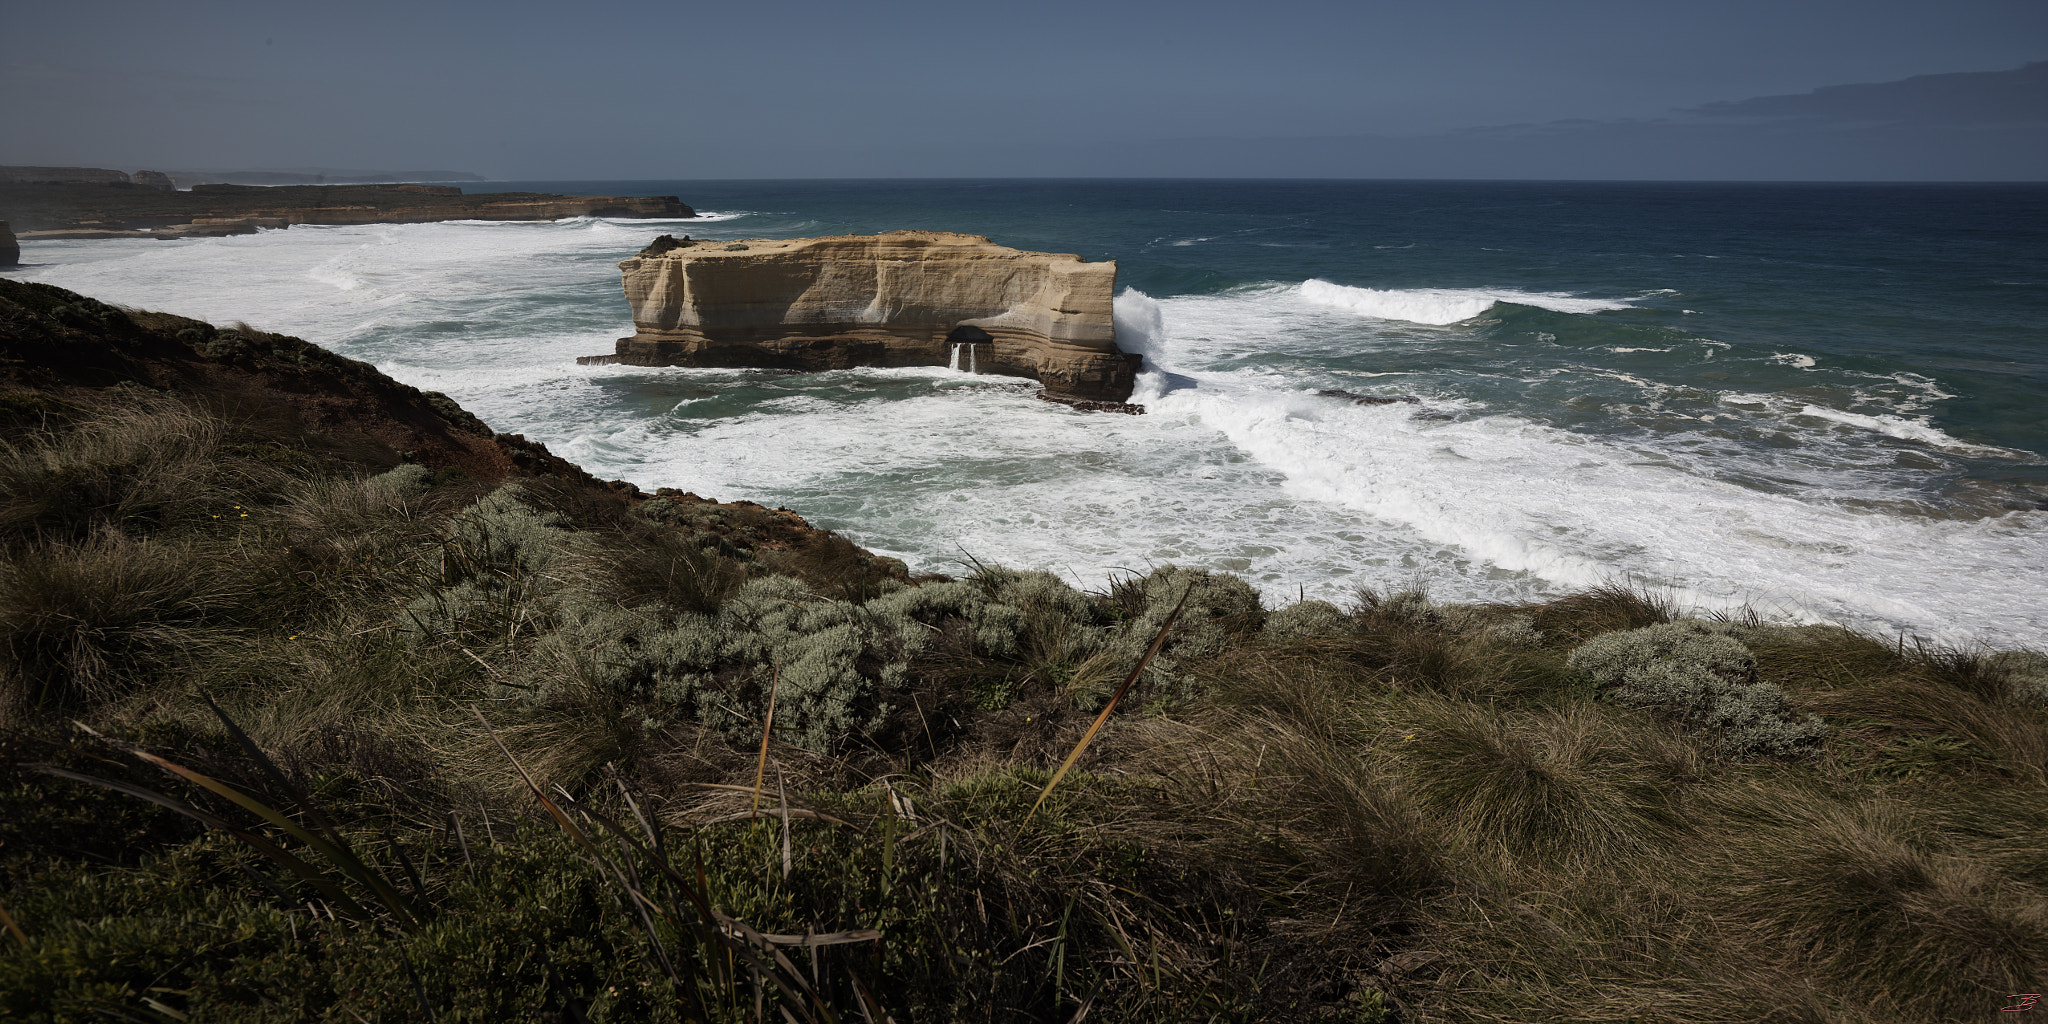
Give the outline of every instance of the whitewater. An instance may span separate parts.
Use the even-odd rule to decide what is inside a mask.
[[[1158,270],[1115,297],[1118,344],[1147,358],[1135,396],[1147,416],[1090,415],[1032,399],[1033,384],[952,367],[807,373],[575,365],[632,332],[614,264],[663,231],[715,238],[818,233],[841,226],[828,212],[786,208],[769,214],[737,209],[682,223],[602,220],[305,227],[214,240],[32,242],[19,274],[110,301],[295,334],[459,401],[499,430],[525,434],[602,477],[790,508],[918,571],[958,572],[971,561],[1048,569],[1085,588],[1169,562],[1241,573],[1276,607],[1303,597],[1348,601],[1356,587],[1424,587],[1440,601],[1530,601],[1614,582],[1644,587],[1698,610],[1842,624],[1947,643],[2048,646],[2048,516],[2026,484],[2041,455],[1936,416],[1959,388],[1936,372],[1840,357],[1821,346],[1725,340],[1690,327],[1713,296],[1660,279],[1620,280],[1374,281],[1366,274],[1246,274],[1190,287]],[[1198,253],[1210,239],[1186,231],[1155,246]]]

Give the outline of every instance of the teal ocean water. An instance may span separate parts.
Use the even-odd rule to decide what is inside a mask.
[[[1628,580],[1710,611],[1740,608],[1958,643],[2048,644],[2048,186],[1022,180],[940,182],[503,182],[484,188],[681,196],[699,220],[303,227],[211,241],[27,242],[20,272],[112,301],[293,332],[458,400],[501,430],[526,433],[602,476],[782,505],[925,570],[953,571],[967,558],[1048,569],[1095,587],[1114,571],[1176,562],[1241,572],[1279,604],[1305,594],[1343,600],[1355,586],[1425,586],[1444,600],[1521,600]],[[1021,382],[941,368],[812,374],[575,366],[631,330],[614,263],[665,231],[721,240],[897,229],[965,230],[1015,247],[1117,261],[1119,344],[1146,354],[1142,417],[1085,414],[1035,401]],[[1330,392],[1417,400],[1369,406]]]

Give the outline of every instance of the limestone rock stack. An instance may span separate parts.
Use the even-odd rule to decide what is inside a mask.
[[[17,238],[6,221],[0,219],[0,268],[18,265],[20,252]]]
[[[1112,303],[1116,270],[1114,262],[1089,263],[1074,255],[1027,252],[992,244],[986,237],[946,232],[895,231],[877,235],[727,242],[664,239],[619,264],[637,333],[618,342],[615,356],[592,360],[651,366],[757,366],[816,370],[869,366],[971,366],[978,372],[1035,378],[1045,384],[1044,396],[1061,401],[1122,403],[1130,394],[1141,357],[1120,353],[1114,342]]]

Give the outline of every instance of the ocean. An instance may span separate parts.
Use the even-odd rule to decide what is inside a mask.
[[[295,334],[459,401],[499,430],[526,434],[601,476],[786,507],[918,570],[957,573],[973,561],[1050,570],[1087,589],[1170,562],[1240,573],[1275,607],[1307,596],[1345,602],[1357,588],[1424,588],[1439,601],[1528,601],[1615,582],[1649,589],[1696,610],[1823,622],[1954,645],[2048,646],[2048,186],[1276,181],[507,181],[465,189],[679,195],[700,219],[304,227],[206,241],[26,241],[18,275],[120,303]],[[940,367],[815,373],[575,365],[632,331],[615,264],[663,232],[713,239],[794,237],[899,228],[968,231],[1014,247],[1118,262],[1118,344],[1145,355],[1137,417],[1075,411],[1035,400],[1025,382]],[[1414,399],[1364,405],[1347,396]]]

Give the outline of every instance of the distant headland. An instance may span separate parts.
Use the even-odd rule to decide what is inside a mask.
[[[580,216],[678,219],[696,216],[677,196],[638,197],[584,196],[518,192],[465,195],[459,186],[399,183],[277,184],[200,183],[180,192],[173,176],[162,172],[60,167],[0,167],[0,215],[20,238],[142,237],[169,238],[239,234],[299,224],[415,223],[461,219],[490,220],[549,220]]]

